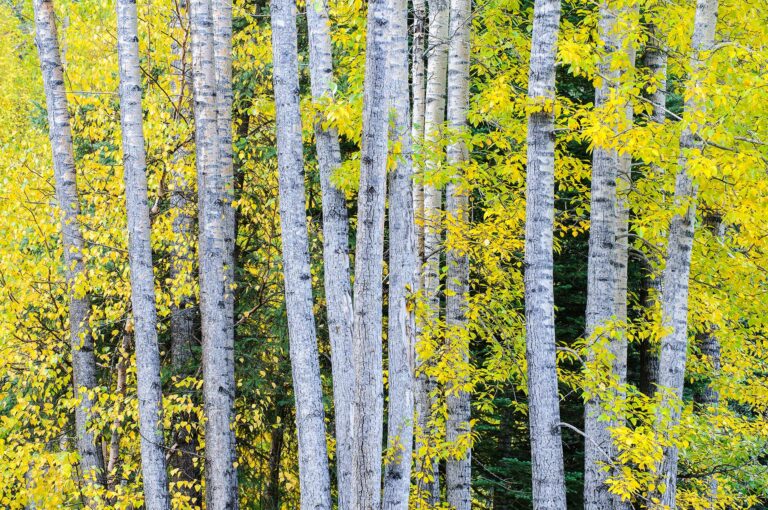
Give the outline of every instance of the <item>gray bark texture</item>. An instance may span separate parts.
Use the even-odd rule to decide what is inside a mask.
[[[216,29],[221,30],[221,5],[214,6],[211,0],[191,0],[190,5],[191,43],[198,188],[200,308],[202,327],[203,400],[206,417],[206,451],[205,464],[207,509],[237,509],[237,474],[234,465],[236,452],[233,426],[235,389],[234,372],[234,348],[231,305],[231,254],[226,185],[228,181],[225,168],[226,149],[221,149],[219,113],[221,107],[217,92]]]
[[[449,9],[448,0],[428,0],[429,11],[428,28],[424,125],[424,169],[423,198],[424,202],[423,223],[424,251],[423,294],[429,310],[428,323],[437,322],[440,314],[440,255],[442,243],[442,190],[428,181],[442,158],[442,149],[437,148],[437,143],[442,135],[443,124],[445,120],[447,67],[448,61]],[[437,434],[432,423],[433,394],[437,383],[422,370],[419,379],[418,413],[419,425],[426,442]],[[422,471],[431,470],[420,484],[419,490],[428,504],[435,506],[440,501],[439,476],[439,461],[436,457],[418,468]]]
[[[446,213],[461,224],[468,222],[469,206],[468,196],[463,187],[463,165],[469,161],[468,151],[462,136],[467,132],[467,114],[469,107],[470,36],[471,24],[471,0],[450,0],[449,45],[448,56],[447,119],[451,137],[457,137],[447,146],[447,163],[456,169],[453,178],[446,188]],[[459,351],[462,365],[469,366],[469,336],[467,331],[467,299],[469,291],[469,261],[466,253],[450,248],[446,254],[447,269],[446,286],[446,334],[450,352]],[[451,443],[468,441],[471,433],[470,427],[471,407],[470,394],[461,387],[469,380],[469,371],[461,367],[453,380],[446,384],[447,417],[446,422],[446,440]],[[450,456],[446,459],[446,492],[448,504],[456,510],[469,510],[471,506],[471,448],[467,447],[458,457]]]
[[[393,0],[390,11],[389,28],[390,35],[388,72],[391,82],[389,102],[393,121],[390,136],[393,146],[400,145],[400,153],[396,157],[395,168],[390,172],[389,193],[389,275],[388,342],[389,367],[388,374],[389,396],[387,445],[392,456],[385,466],[382,510],[408,510],[411,479],[414,420],[415,319],[413,307],[409,303],[409,296],[416,289],[418,273],[413,202],[413,179],[409,92],[408,11],[407,0]]]
[[[412,46],[411,51],[412,64],[411,73],[411,85],[412,105],[411,132],[414,151],[420,150],[424,136],[425,104],[425,81],[426,77],[425,54],[426,32],[426,5],[424,0],[413,0]],[[414,213],[417,224],[423,222],[424,202],[423,177],[423,169],[417,167],[414,160],[414,189],[413,193]],[[424,262],[424,233],[423,228],[416,228],[417,249],[419,258],[419,266]],[[419,276],[419,285],[421,288],[421,276]],[[419,326],[417,323],[417,335]]]
[[[530,114],[528,121],[527,146],[525,269],[526,351],[528,371],[529,416],[532,458],[533,510],[564,510],[566,506],[563,455],[560,427],[559,395],[558,391],[554,321],[553,270],[554,180],[554,116],[552,104],[540,111]],[[555,101],[555,57],[560,14],[560,0],[535,0],[528,93],[530,99],[539,103]]]
[[[616,149],[594,146],[593,153],[590,210],[590,227],[588,261],[586,318],[586,333],[590,346],[587,352],[587,360],[599,378],[607,367],[597,361],[598,353],[606,348],[613,350],[613,341],[609,335],[615,312],[617,273],[615,266],[617,259],[616,249],[617,207],[616,185],[619,165],[618,156]],[[592,394],[586,399],[584,432],[586,436],[584,459],[584,510],[606,510],[611,508],[612,498],[605,483],[611,473],[603,469],[606,462],[610,460],[611,442],[608,422],[598,420],[604,409],[602,398],[592,388]],[[616,28],[618,13],[606,0],[600,3],[599,35],[603,45],[603,55],[597,69],[602,78],[602,83],[595,91],[595,109],[605,106],[617,89],[619,73],[614,64],[619,44]],[[612,123],[612,131],[616,133],[616,124]]]
[[[139,408],[139,430],[141,438],[141,459],[145,506],[149,510],[170,509],[170,497],[164,447],[162,395],[155,295],[146,171],[146,160],[143,123],[141,75],[138,44],[137,13],[135,0],[117,0],[118,53],[120,77],[120,107],[122,135],[124,174],[128,230],[132,314],[134,319],[134,341],[136,349],[137,393]]]
[[[337,130],[332,127],[324,129],[322,116],[318,116],[314,125],[314,129],[322,192],[324,279],[329,333],[331,346],[336,442],[336,463],[338,494],[338,506],[340,510],[350,510],[352,499],[352,445],[351,412],[354,395],[354,367],[352,361],[352,335],[353,313],[350,273],[348,219],[345,194],[331,182],[332,173],[342,164]],[[307,21],[309,40],[310,76],[313,101],[332,100],[333,66],[327,0],[310,0],[307,5]]]
[[[353,358],[355,373],[355,393],[351,420],[353,435],[353,498],[352,505],[355,510],[379,510],[381,498],[381,467],[383,432],[382,325],[382,272],[387,162],[389,89],[391,82],[387,77],[388,62],[389,4],[387,0],[371,0],[368,5],[365,79],[363,105],[363,124],[358,205],[358,227],[356,241],[353,338]]]
[[[662,325],[671,332],[661,338],[661,349],[659,365],[659,387],[665,392],[660,403],[661,409],[669,408],[669,419],[660,424],[664,431],[679,425],[687,354],[688,326],[688,296],[692,246],[694,237],[697,188],[688,172],[689,157],[703,150],[703,143],[686,124],[680,137],[680,151],[675,188],[675,207],[685,207],[684,214],[674,214],[670,225],[662,291]],[[695,16],[690,67],[693,74],[692,88],[698,88],[699,75],[705,64],[701,53],[710,51],[714,45],[719,0],[698,0]],[[666,486],[665,492],[660,495],[661,504],[672,508],[676,507],[678,448],[671,446],[665,448],[659,472],[660,482]],[[706,105],[698,95],[694,94],[685,101],[685,111],[687,116],[701,115],[706,112]]]
[[[53,163],[56,195],[60,215],[65,273],[68,288],[70,340],[72,352],[72,374],[74,396],[79,399],[75,412],[75,428],[81,470],[85,484],[100,486],[105,484],[104,462],[103,453],[93,433],[88,430],[88,420],[93,411],[94,401],[87,393],[97,388],[97,368],[89,322],[90,312],[89,297],[76,291],[74,286],[81,279],[84,267],[81,253],[84,245],[79,219],[80,207],[77,188],[70,122],[53,5],[51,0],[35,0],[33,3],[37,46],[44,86]],[[96,503],[88,501],[87,505],[93,509]]]
[[[302,131],[299,97],[296,5],[293,0],[272,0],[271,7],[273,57],[273,80],[276,108],[280,214],[286,306],[288,316],[290,349],[296,412],[300,489],[302,510],[331,510],[330,486],[321,383],[312,295],[309,250],[305,205],[305,191]]]

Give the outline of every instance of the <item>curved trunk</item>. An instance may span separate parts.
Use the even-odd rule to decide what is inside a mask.
[[[286,307],[288,316],[290,351],[296,410],[301,510],[331,510],[330,483],[325,435],[324,414],[312,295],[309,248],[305,206],[305,190],[302,133],[299,98],[296,6],[294,0],[273,0],[271,6],[273,58],[273,84],[275,93],[279,182],[280,219],[282,236]]]
[[[413,438],[414,391],[415,321],[413,308],[408,301],[410,293],[415,290],[417,279],[417,266],[415,228],[413,209],[413,182],[409,103],[407,0],[395,0],[393,4],[390,18],[389,75],[392,81],[389,99],[394,120],[390,136],[393,146],[400,146],[400,153],[394,156],[397,164],[390,174],[389,203],[389,278],[388,341],[389,367],[388,374],[389,396],[387,442],[391,460],[385,465],[383,500],[382,508],[386,510],[408,510],[411,478]]]
[[[535,0],[530,64],[528,97],[541,106],[539,111],[531,113],[528,120],[527,146],[525,268],[526,352],[528,367],[528,386],[534,510],[564,510],[566,506],[563,455],[561,436],[554,322],[553,269],[554,177],[554,111],[552,103],[555,97],[555,55],[560,13],[560,0]]]
[[[70,341],[72,352],[72,373],[74,395],[78,402],[75,412],[75,425],[80,465],[86,485],[104,486],[105,480],[103,453],[93,433],[88,430],[88,420],[93,411],[94,399],[89,394],[97,388],[97,368],[89,322],[90,312],[89,296],[75,291],[75,285],[81,279],[84,268],[82,253],[84,245],[79,218],[80,213],[69,115],[53,5],[50,0],[35,0],[33,3],[37,45],[46,98],[49,132],[52,150],[56,196],[61,218],[61,232],[64,255],[65,275],[68,289]],[[87,502],[91,508],[96,502]]]
[[[352,439],[350,415],[354,392],[352,353],[352,302],[350,277],[348,220],[345,194],[331,182],[332,174],[341,164],[341,156],[337,131],[333,128],[323,129],[322,116],[317,117],[314,127],[322,193],[324,279],[329,333],[331,346],[336,442],[338,504],[339,510],[350,510],[352,498]],[[333,71],[332,50],[329,28],[330,22],[326,0],[312,0],[307,5],[307,20],[309,39],[310,75],[313,100],[318,102],[332,98]]]

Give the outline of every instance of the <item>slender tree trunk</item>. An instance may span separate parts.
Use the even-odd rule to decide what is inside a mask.
[[[446,429],[446,439],[449,443],[465,445],[458,456],[449,456],[446,461],[446,491],[448,504],[456,510],[469,510],[471,506],[471,435],[470,425],[471,411],[470,394],[462,388],[468,382],[470,358],[466,316],[469,287],[469,261],[466,253],[451,248],[447,251],[446,308],[447,341],[451,352],[460,351],[460,361],[457,367],[455,380],[448,382],[446,389],[447,410]],[[450,0],[450,34],[448,62],[447,119],[451,137],[456,137],[447,148],[447,163],[455,168],[454,179],[448,184],[446,192],[446,213],[461,225],[467,224],[469,211],[468,196],[463,186],[463,166],[470,159],[463,137],[467,131],[467,114],[469,107],[469,84],[471,5],[470,0]]]
[[[272,430],[270,442],[270,450],[268,460],[269,477],[267,481],[268,485],[265,491],[265,510],[280,510],[280,468],[284,443],[284,434],[285,424],[282,420],[282,413],[280,413],[281,420]]]
[[[227,149],[222,149],[220,125],[229,121],[219,121],[219,110],[223,109],[218,93],[221,77],[215,70],[221,64],[221,51],[217,51],[217,39],[221,45],[221,27],[222,6],[217,4],[215,10],[211,0],[190,0],[191,43],[198,184],[200,308],[201,312],[203,345],[202,363],[204,380],[203,396],[206,418],[206,501],[208,510],[237,509],[237,476],[234,464],[236,455],[233,430],[235,386],[234,377],[234,353],[231,305],[231,240],[227,183],[231,182],[225,170]]]
[[[408,16],[407,0],[393,0],[389,21],[390,36],[388,74],[391,80],[389,103],[392,109],[393,125],[390,135],[393,147],[400,147],[400,153],[395,155],[396,165],[390,174],[389,203],[389,305],[388,310],[389,404],[387,445],[392,457],[385,467],[382,509],[387,510],[408,510],[411,478],[414,419],[414,392],[415,320],[413,308],[408,301],[410,293],[415,290],[418,272],[413,205],[413,179],[409,89]]]
[[[616,250],[617,208],[616,186],[619,164],[617,150],[596,145],[593,150],[590,211],[590,228],[588,262],[586,320],[586,333],[590,346],[586,357],[595,378],[601,378],[609,367],[600,362],[600,353],[606,349],[615,350],[610,332],[614,322],[617,275],[615,265],[618,259]],[[603,468],[610,459],[611,441],[608,422],[598,420],[605,407],[602,395],[598,394],[597,388],[590,388],[591,395],[586,399],[585,406],[584,486],[584,510],[608,510],[612,505],[612,498],[605,482],[611,473]],[[604,108],[618,89],[619,72],[615,64],[619,44],[616,28],[618,13],[608,0],[603,0],[600,5],[599,33],[604,53],[598,67],[601,83],[596,89],[594,107],[598,110]],[[611,131],[616,132],[617,122],[610,122]]]
[[[332,127],[324,129],[322,116],[318,116],[314,125],[317,154],[319,164],[323,207],[323,238],[324,278],[329,332],[331,347],[336,439],[336,459],[338,495],[338,506],[340,510],[350,510],[352,498],[352,436],[350,416],[354,393],[354,367],[352,361],[352,322],[353,313],[350,276],[348,220],[345,193],[332,184],[332,173],[341,166],[341,156],[337,131]],[[307,20],[309,39],[310,73],[313,100],[319,102],[332,99],[333,69],[327,0],[312,0],[307,5]]]
[[[191,376],[195,358],[194,347],[197,335],[195,320],[197,303],[194,295],[187,290],[192,288],[195,263],[193,247],[194,229],[194,219],[192,215],[193,202],[190,198],[193,191],[183,171],[183,163],[188,155],[186,149],[180,148],[176,152],[171,170],[170,206],[172,211],[172,222],[173,242],[170,253],[171,258],[170,272],[175,300],[171,304],[170,332],[171,340],[171,372],[181,378]],[[198,443],[195,434],[182,426],[174,428],[173,435],[174,449],[169,459],[172,479],[177,489],[191,498],[200,498],[201,494],[194,487],[199,479],[199,470],[194,461]],[[175,3],[176,11],[172,14],[171,27],[182,27],[185,37],[172,43],[172,52],[175,58],[172,65],[178,76],[172,84],[176,102],[173,115],[175,123],[185,122],[190,113],[190,106],[185,97],[191,78],[188,69],[187,48],[188,26],[188,12],[186,0]],[[181,421],[191,422],[194,418],[191,413],[184,413],[179,417]]]
[[[123,422],[122,418],[127,382],[127,366],[130,361],[130,356],[129,351],[132,334],[127,327],[122,336],[121,344],[116,365],[116,385],[115,392],[120,400],[117,411],[116,416],[113,420],[109,446],[109,450],[107,465],[107,485],[110,490],[114,490],[122,476],[119,462],[120,428]]]
[[[527,140],[526,221],[525,262],[526,352],[528,372],[529,415],[532,459],[533,499],[533,510],[562,510],[566,509],[563,454],[560,427],[559,397],[556,367],[556,355],[554,319],[553,271],[554,175],[554,141],[555,57],[560,14],[560,0],[535,0],[528,93],[530,101],[539,105],[539,111],[529,114]]]
[[[703,145],[690,125],[685,125],[680,138],[679,168],[676,179],[674,206],[684,210],[683,214],[677,213],[672,218],[669,231],[666,265],[663,276],[662,309],[662,324],[670,332],[661,337],[661,352],[659,366],[659,386],[666,391],[659,406],[661,410],[659,419],[661,430],[668,430],[679,425],[686,361],[688,322],[688,296],[692,246],[694,237],[697,188],[688,172],[689,157],[703,151]],[[692,42],[691,70],[692,76],[689,90],[694,91],[685,102],[685,111],[688,119],[698,118],[706,114],[706,105],[698,91],[701,79],[699,74],[704,68],[703,54],[713,49],[718,7],[718,0],[698,0]],[[665,447],[659,473],[660,481],[667,489],[660,496],[661,504],[675,509],[677,479],[678,449],[674,446]],[[668,413],[668,418],[662,420],[662,413]]]
[[[379,510],[381,498],[381,466],[383,431],[382,326],[382,266],[383,256],[388,134],[388,97],[391,81],[388,77],[389,5],[388,0],[371,0],[368,5],[365,79],[363,105],[363,124],[358,205],[358,225],[356,243],[354,295],[353,354],[355,373],[355,390],[352,416],[353,438],[353,498],[352,505],[355,510]]]
[[[324,414],[313,306],[308,238],[305,207],[305,190],[302,133],[299,99],[296,6],[294,0],[273,0],[271,6],[273,59],[273,80],[276,108],[280,211],[286,306],[288,317],[291,360],[296,407],[301,505],[302,510],[322,510],[331,508],[330,483],[325,435]]]
[[[440,284],[440,261],[442,226],[442,190],[435,186],[430,176],[442,158],[442,151],[438,146],[445,117],[448,47],[449,13],[447,0],[428,0],[429,18],[424,127],[424,159],[425,163],[423,188],[424,206],[423,220],[424,254],[423,293],[429,310],[428,323],[436,323],[440,315],[440,297],[438,291]],[[434,401],[433,394],[437,382],[424,373],[419,380],[422,386],[419,390],[421,401],[419,419],[419,424],[427,444],[436,433],[431,424]],[[424,477],[420,489],[424,494],[429,505],[435,505],[440,501],[439,478],[439,462],[436,457],[425,462],[422,470]]]
[[[90,306],[88,295],[76,291],[75,286],[83,277],[84,268],[82,253],[84,244],[79,220],[80,208],[77,188],[70,122],[55,20],[54,8],[51,0],[33,0],[36,32],[36,40],[45,92],[57,200],[60,213],[65,272],[68,289],[70,340],[72,352],[72,372],[74,396],[78,401],[75,411],[75,426],[81,471],[86,485],[101,486],[105,484],[104,462],[103,453],[93,433],[88,430],[88,420],[93,411],[95,399],[88,394],[97,388],[97,371],[93,340],[89,324]],[[87,502],[93,508],[96,502]]]
[[[667,56],[666,49],[662,47],[661,35],[655,25],[649,26],[650,40],[644,56],[644,64],[650,74],[656,78],[656,86],[648,96],[652,109],[649,121],[659,124],[664,124],[666,117],[666,90]],[[659,360],[658,345],[647,339],[641,343],[641,372],[640,391],[649,396],[654,396],[658,380],[658,366]],[[654,308],[661,297],[661,278],[656,267],[650,261],[646,261],[646,269],[645,286],[646,296],[644,305],[646,309]],[[651,167],[654,173],[660,173],[661,169],[653,163]]]
[[[162,390],[157,332],[157,318],[151,242],[151,229],[148,200],[143,125],[141,74],[139,59],[136,3],[132,0],[117,0],[118,50],[120,74],[120,104],[127,217],[132,309],[135,329],[134,334],[137,371],[137,394],[139,405],[139,430],[141,438],[141,460],[145,507],[153,510],[170,509],[170,499],[164,447]]]

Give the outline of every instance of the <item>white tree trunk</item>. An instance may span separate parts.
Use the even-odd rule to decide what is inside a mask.
[[[471,4],[470,0],[450,0],[450,35],[448,61],[447,118],[451,137],[457,137],[447,148],[447,162],[456,168],[454,179],[448,184],[446,192],[446,213],[461,224],[468,222],[469,207],[467,194],[463,187],[463,165],[469,161],[468,149],[462,137],[467,131],[467,114],[469,107],[469,87]],[[468,365],[470,357],[466,315],[469,289],[469,261],[466,253],[451,249],[447,251],[446,306],[446,333],[450,352],[461,351],[461,364]],[[446,385],[447,416],[446,421],[446,440],[451,443],[468,441],[471,433],[470,426],[471,410],[470,393],[461,388],[468,380],[468,369],[460,365],[455,379]],[[459,456],[449,456],[446,460],[446,491],[448,504],[456,510],[469,510],[471,506],[471,448],[467,447]]]
[[[355,510],[379,510],[381,497],[381,466],[383,431],[382,324],[382,274],[388,130],[388,96],[391,83],[387,76],[389,31],[389,4],[387,0],[371,0],[368,4],[365,78],[363,108],[363,124],[358,205],[358,226],[356,240],[354,296],[353,353],[355,373],[355,391],[352,415],[353,445],[353,498],[352,505]]]
[[[429,181],[443,155],[437,144],[442,134],[442,129],[445,118],[449,19],[448,0],[428,0],[429,17],[424,126],[424,141],[425,181],[423,185],[424,210],[423,214],[424,246],[423,292],[429,311],[428,322],[436,322],[440,315],[440,297],[438,293],[440,282],[440,254],[442,243],[442,191]],[[431,424],[434,399],[431,395],[436,387],[436,381],[423,373],[419,378],[419,424],[427,443],[436,433]],[[419,470],[427,471],[427,466],[431,467],[420,489],[428,504],[436,505],[440,500],[439,479],[439,460],[434,458]]]
[[[271,7],[273,57],[273,81],[276,109],[280,212],[286,305],[289,328],[290,351],[295,399],[301,504],[301,510],[331,510],[330,488],[323,405],[311,283],[310,260],[305,205],[305,192],[302,131],[299,97],[296,7],[294,0],[272,0]]]
[[[393,127],[390,135],[393,147],[400,146],[400,155],[395,155],[396,165],[390,174],[389,203],[389,286],[388,341],[389,367],[388,374],[389,396],[387,445],[393,457],[385,466],[382,510],[408,510],[411,479],[413,438],[414,394],[415,319],[413,307],[407,302],[417,283],[417,266],[415,228],[413,209],[413,180],[410,125],[408,29],[408,17],[407,0],[393,0],[388,27],[390,32],[388,73],[391,83],[389,99],[393,118]]]
[[[57,202],[60,211],[65,273],[69,295],[69,319],[74,395],[79,400],[75,412],[75,427],[81,472],[85,483],[89,485],[104,485],[105,478],[103,453],[92,432],[88,430],[87,423],[94,406],[94,399],[88,394],[97,388],[97,372],[93,341],[89,325],[90,305],[88,296],[77,293],[74,286],[82,277],[84,267],[81,253],[84,245],[79,219],[80,209],[78,198],[70,122],[55,20],[54,8],[51,0],[35,0],[33,4],[36,30],[36,41],[45,91]],[[87,502],[93,508],[96,502]]]
[[[593,152],[590,211],[590,227],[588,261],[586,318],[586,334],[591,344],[586,357],[592,365],[592,369],[601,372],[608,367],[600,366],[596,360],[603,349],[614,347],[608,331],[615,312],[615,304],[617,275],[614,265],[617,259],[616,248],[617,208],[616,184],[619,164],[617,150],[595,145]],[[585,401],[585,415],[584,492],[584,510],[607,510],[611,507],[612,499],[605,482],[611,473],[603,469],[611,448],[611,440],[607,422],[599,421],[604,405],[599,395],[594,393]],[[614,64],[619,43],[616,31],[617,11],[604,0],[600,4],[599,36],[603,44],[604,55],[597,68],[602,81],[595,94],[595,109],[605,106],[617,89],[619,73]],[[616,123],[611,123],[611,130],[616,131]]]
[[[686,124],[680,137],[679,167],[676,179],[674,205],[684,209],[684,214],[676,213],[672,218],[669,231],[666,264],[663,275],[662,298],[662,324],[670,332],[661,338],[661,350],[659,366],[659,387],[665,390],[660,406],[660,413],[668,412],[668,418],[660,421],[664,430],[677,426],[680,419],[680,401],[682,397],[685,373],[688,329],[688,295],[692,248],[695,226],[696,197],[697,191],[688,170],[689,157],[694,153],[703,151],[703,145],[690,126]],[[700,83],[700,74],[705,64],[702,54],[713,48],[717,20],[718,0],[698,0],[695,16],[690,66],[692,74],[690,90],[698,90]],[[678,448],[671,446],[665,449],[659,473],[660,481],[667,488],[660,498],[662,504],[675,509],[677,482]],[[706,105],[698,92],[694,92],[685,102],[685,112],[688,119],[696,118],[706,113]]]
[[[146,171],[146,157],[144,145],[141,76],[139,58],[136,2],[132,0],[117,0],[118,53],[120,76],[120,105],[127,218],[132,310],[135,325],[134,340],[136,348],[137,392],[139,408],[139,430],[141,438],[141,462],[145,505],[147,509],[160,510],[171,508],[164,445],[162,398],[154,281]]]
[[[322,191],[324,279],[329,333],[331,346],[336,442],[336,462],[339,510],[350,510],[352,498],[352,446],[351,411],[354,393],[354,369],[352,361],[352,333],[353,313],[350,276],[348,220],[345,194],[331,182],[332,173],[341,166],[341,156],[337,131],[333,128],[323,129],[322,116],[317,117],[314,128]],[[307,20],[309,40],[310,73],[312,96],[315,101],[333,99],[333,66],[327,0],[310,0],[307,5]]]
[[[206,418],[206,502],[209,509],[236,509],[238,505],[233,423],[234,419],[233,405],[235,393],[234,372],[234,356],[230,304],[230,253],[225,185],[227,181],[223,168],[218,115],[216,64],[214,37],[214,10],[211,0],[191,0],[190,5],[191,41],[198,185],[200,303],[203,344],[202,360],[204,381],[203,396]]]
[[[539,105],[546,103],[546,107],[529,115],[527,139],[526,216],[525,265],[526,351],[528,367],[528,385],[534,510],[564,510],[566,506],[563,455],[561,439],[554,320],[553,273],[554,173],[554,116],[552,103],[555,97],[555,57],[560,14],[560,0],[535,0],[528,96]]]

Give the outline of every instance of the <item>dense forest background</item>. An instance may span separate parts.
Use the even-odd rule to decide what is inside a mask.
[[[619,19],[612,30],[619,43],[608,52],[600,26],[604,3],[564,0],[559,27],[555,103],[554,297],[561,428],[568,508],[585,508],[585,401],[600,395],[604,405],[599,421],[611,426],[610,462],[602,463],[612,495],[635,508],[657,508],[658,468],[669,446],[679,448],[676,507],[688,509],[764,508],[768,503],[768,118],[768,4],[759,0],[720,0],[714,46],[697,55],[704,65],[691,67],[696,1],[609,0]],[[115,4],[101,0],[57,0],[55,10],[77,178],[83,271],[68,283],[53,175],[49,126],[31,3],[3,0],[0,4],[0,506],[4,508],[139,508],[144,504],[133,314],[126,212]],[[440,120],[436,135],[413,139],[414,181],[447,197],[457,188],[469,198],[468,215],[452,215],[437,198],[438,246],[420,259],[439,258],[435,294],[412,288],[407,304],[419,325],[415,353],[418,376],[431,380],[428,421],[415,420],[411,508],[447,508],[446,464],[471,450],[471,507],[498,510],[533,507],[527,378],[524,274],[527,118],[534,110],[527,98],[534,0],[479,0],[471,4],[468,129],[454,132]],[[234,194],[233,294],[236,474],[240,509],[300,508],[300,466],[283,268],[270,5],[260,0],[235,0],[232,6],[232,151]],[[205,421],[198,272],[196,144],[189,6],[181,0],[138,2],[138,49],[163,411],[161,423],[173,508],[202,508],[205,490]],[[332,495],[338,498],[333,367],[325,277],[322,182],[314,126],[317,115],[338,133],[342,160],[330,181],[345,194],[351,267],[355,267],[365,79],[367,3],[360,0],[333,0],[328,3],[333,70],[332,96],[314,100],[310,77],[311,40],[304,1],[297,6],[298,64],[310,267]],[[598,147],[628,161],[627,187],[617,191],[628,212],[627,313],[588,333],[587,316],[593,154]],[[684,398],[672,404],[655,390],[660,340],[665,337],[660,296],[671,220],[686,206],[674,198],[681,132],[691,130],[702,145],[687,167],[698,192],[688,298]],[[83,482],[75,417],[82,400],[73,396],[69,304],[72,296],[87,297],[96,371],[88,422],[107,471],[102,485]],[[445,320],[450,253],[466,254],[469,264],[466,316],[458,335]],[[457,386],[471,398],[471,434],[453,441],[445,437],[450,398]],[[384,228],[382,370],[385,392],[389,382],[388,305],[392,235]],[[610,377],[613,355],[598,339],[618,336],[627,339],[626,381]],[[459,140],[466,146],[469,158],[458,165],[446,161],[445,151]],[[407,6],[409,54],[413,52],[416,1]],[[681,416],[667,427],[663,406],[681,406]],[[608,99],[595,108],[595,92],[613,82]],[[648,65],[660,50],[667,60],[663,71]],[[686,111],[692,97],[707,108]],[[416,230],[424,231],[425,218],[416,211]]]

